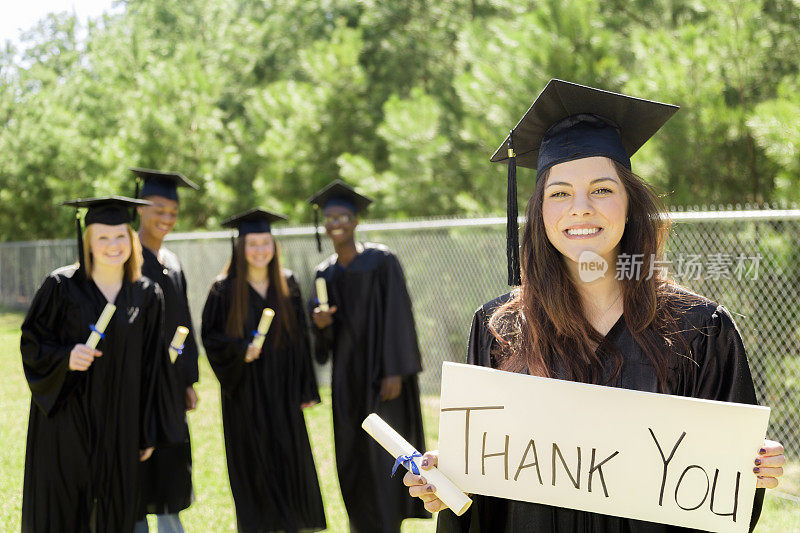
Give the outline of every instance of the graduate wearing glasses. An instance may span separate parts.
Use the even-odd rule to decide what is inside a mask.
[[[420,501],[409,498],[401,484],[388,477],[394,461],[361,428],[362,420],[372,412],[377,413],[418,449],[425,447],[417,375],[421,370],[421,361],[410,299],[400,263],[385,246],[355,241],[358,217],[372,201],[337,179],[308,200],[323,214],[326,232],[336,252],[316,268],[315,277],[325,279],[331,308],[327,312],[320,306],[315,292],[310,303],[313,315],[316,359],[321,364],[332,358],[332,394],[335,447],[339,481],[352,532],[396,532],[405,518],[429,518]]]

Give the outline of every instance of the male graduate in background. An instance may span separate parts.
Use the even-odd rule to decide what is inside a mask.
[[[183,348],[173,365],[174,374],[169,381],[180,390],[174,392],[185,398],[185,411],[196,409],[198,398],[193,386],[198,380],[197,349],[188,302],[186,280],[176,255],[161,245],[176,223],[179,210],[178,187],[199,188],[180,173],[137,168],[131,168],[138,180],[144,181],[140,194],[141,198],[149,200],[153,205],[136,208],[140,217],[139,235],[142,245],[144,262],[142,273],[160,286],[163,292],[165,304],[164,321],[164,334],[167,342],[171,341],[177,327],[184,326],[190,329]],[[182,444],[156,449],[150,461],[143,463],[141,490],[140,520],[136,525],[136,533],[148,532],[146,514],[156,514],[159,533],[184,532],[178,513],[189,507],[193,499],[191,450],[186,416],[181,421],[186,438]]]
[[[336,252],[317,267],[315,277],[325,279],[330,303],[329,311],[322,311],[315,293],[312,298],[316,358],[321,365],[332,355],[332,403],[337,469],[344,502],[349,516],[351,532],[399,532],[403,518],[429,518],[420,500],[413,501],[398,480],[389,478],[394,460],[360,427],[364,418],[372,412],[377,413],[419,450],[425,448],[417,376],[422,369],[410,299],[401,266],[396,257],[383,245],[355,242],[357,217],[372,201],[338,179],[310,198],[309,202],[322,211],[326,232]]]

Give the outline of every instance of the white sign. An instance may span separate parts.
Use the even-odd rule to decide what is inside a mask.
[[[746,532],[749,527],[756,482],[752,463],[765,435],[770,411],[767,407],[703,400],[561,381],[448,362],[443,364],[439,444],[439,469],[464,492],[534,502],[629,518],[719,532]]]

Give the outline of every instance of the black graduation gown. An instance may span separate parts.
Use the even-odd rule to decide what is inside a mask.
[[[316,276],[326,280],[330,304],[338,306],[333,325],[323,330],[312,327],[316,338],[315,355],[321,365],[332,355],[332,403],[336,458],[340,486],[352,528],[359,532],[398,531],[403,518],[430,518],[420,499],[410,497],[400,480],[389,478],[395,460],[361,428],[362,421],[374,411],[421,452],[425,449],[417,374],[422,368],[410,299],[401,266],[396,257],[384,246],[365,243],[363,251],[345,268],[338,264],[335,254],[316,268]],[[380,402],[380,388],[383,377],[403,375],[401,396],[388,402]],[[309,303],[312,308],[316,306],[316,294]]]
[[[231,300],[231,280],[223,279],[212,286],[203,310],[201,335],[209,362],[221,386],[221,402],[228,472],[236,510],[238,531],[249,533],[261,533],[272,531],[320,530],[326,527],[322,499],[309,440],[300,403],[320,400],[311,359],[307,322],[298,284],[293,274],[285,270],[291,296],[291,304],[299,329],[296,338],[290,340],[283,324],[274,288],[270,285],[266,300],[249,287],[248,311],[241,338],[231,338],[224,332]],[[276,313],[264,343],[260,358],[250,363],[244,361],[245,353],[265,307],[271,307]],[[281,340],[277,347],[279,329]]]
[[[164,326],[165,342],[169,343],[178,325],[190,328],[182,352],[171,367],[174,372],[171,381],[174,385],[176,397],[184,399],[186,388],[198,381],[197,349],[188,302],[186,280],[177,256],[169,250],[161,248],[162,264],[152,251],[143,247],[144,262],[142,269],[143,274],[159,285],[164,297]],[[194,498],[191,475],[192,465],[188,425],[184,411],[184,416],[176,420],[178,426],[174,430],[187,436],[184,441],[171,446],[157,447],[149,460],[141,463],[141,498],[138,515],[176,513],[189,507]]]
[[[158,377],[168,356],[163,349],[161,324],[163,301],[160,289],[145,277],[135,282],[125,281],[114,303],[118,307],[97,347],[103,352],[86,371],[70,371],[68,367],[70,351],[74,345],[86,342],[90,332],[89,325],[95,323],[106,304],[106,299],[93,281],[88,280],[75,265],[54,271],[38,290],[22,325],[21,352],[24,372],[32,394],[27,440],[22,509],[22,532],[93,531],[131,532],[135,523],[139,465],[139,450],[176,439],[166,425],[174,414],[160,411],[171,406],[161,403]]]
[[[697,295],[689,295],[698,301],[687,308],[678,325],[698,366],[696,370],[686,358],[677,358],[669,367],[668,393],[682,396],[750,404],[757,404],[755,392],[743,344],[735,324],[725,308]],[[614,533],[676,533],[696,530],[532,503],[475,495],[470,510],[460,517],[448,510],[439,513],[437,532],[535,531],[541,533],[569,532]],[[634,341],[622,316],[606,335],[604,343],[612,343],[623,355],[624,361],[619,380],[612,386],[651,392],[659,392],[656,373],[647,356]],[[472,323],[467,359],[469,364],[491,367],[497,366],[491,352],[496,341],[487,326],[488,320],[494,310],[510,298],[505,295],[477,309]],[[756,491],[751,526],[751,531],[760,514],[764,493],[763,488]]]

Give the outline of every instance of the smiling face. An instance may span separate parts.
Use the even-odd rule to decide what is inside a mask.
[[[548,239],[565,258],[576,263],[583,252],[591,251],[605,259],[610,266],[615,265],[619,244],[625,229],[628,204],[628,196],[611,160],[605,157],[590,157],[557,164],[551,167],[544,190],[542,213]]]
[[[92,256],[93,266],[116,267],[122,267],[131,255],[132,247],[128,224],[110,225],[94,223],[86,227],[89,234],[89,245]]]
[[[358,224],[355,213],[345,207],[338,205],[332,205],[327,207],[323,210],[323,214],[326,233],[335,246],[353,241],[355,229]]]
[[[149,196],[145,199],[152,201],[154,205],[142,206],[138,207],[137,210],[141,218],[140,230],[146,237],[160,241],[174,228],[177,220],[179,209],[179,205],[177,201],[160,196]]]
[[[272,260],[275,252],[274,241],[271,233],[249,233],[244,236],[245,242],[244,255],[248,266],[255,269],[265,269]]]

